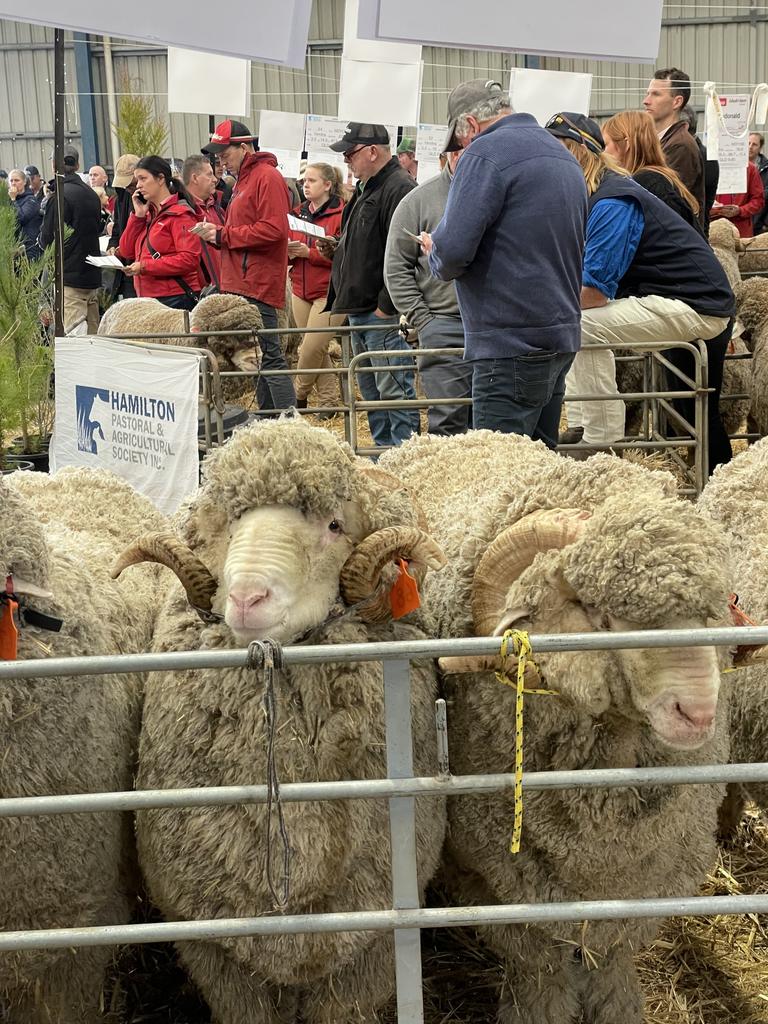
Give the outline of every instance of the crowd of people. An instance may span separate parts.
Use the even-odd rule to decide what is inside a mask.
[[[109,298],[151,297],[173,308],[192,309],[201,296],[215,290],[243,295],[259,309],[265,328],[275,328],[288,292],[296,324],[305,329],[295,378],[269,374],[287,368],[277,334],[264,334],[257,398],[260,409],[277,410],[317,403],[329,417],[339,402],[339,382],[329,355],[330,327],[349,322],[354,353],[371,369],[358,377],[363,400],[391,402],[416,398],[413,350],[400,318],[418,335],[420,385],[427,398],[463,400],[457,405],[432,405],[428,414],[431,433],[458,434],[472,427],[527,434],[551,446],[581,443],[574,458],[609,450],[624,438],[624,403],[619,396],[612,345],[706,341],[713,394],[709,404],[710,467],[730,459],[730,444],[720,422],[717,399],[735,312],[734,295],[707,241],[710,219],[728,218],[742,237],[762,231],[768,219],[768,163],[760,133],[750,135],[745,193],[718,193],[718,165],[708,159],[696,132],[689,77],[678,68],[656,70],[641,109],[619,112],[600,126],[584,114],[560,112],[542,127],[526,112],[514,112],[501,84],[482,80],[461,83],[448,98],[448,129],[439,176],[419,184],[414,140],[404,136],[394,152],[384,125],[351,122],[332,150],[342,155],[349,175],[324,161],[304,165],[299,182],[287,181],[244,123],[230,119],[219,124],[202,150],[181,163],[153,155],[121,155],[111,180],[100,165],[80,174],[78,150],[65,148],[62,187],[65,223],[72,229],[64,253],[65,330],[84,320],[90,333],[97,331],[102,276],[85,258],[106,249],[122,261]],[[44,184],[36,166],[9,172],[6,185],[17,215],[19,237],[32,261],[55,237],[54,181]],[[420,428],[416,409],[401,406],[367,413],[375,446],[399,445]],[[669,349],[669,361],[690,376],[693,356],[685,349]],[[563,400],[566,395],[602,397],[601,401],[568,401],[568,430],[560,432]],[[310,225],[311,231],[290,230],[289,213]],[[691,403],[679,403],[680,414],[692,421]]]

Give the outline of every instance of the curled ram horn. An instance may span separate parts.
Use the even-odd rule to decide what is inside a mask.
[[[349,605],[366,602],[358,613],[362,620],[370,623],[387,621],[393,617],[388,589],[382,584],[382,572],[387,565],[401,559],[411,562],[410,570],[418,579],[429,569],[440,569],[447,561],[442,551],[427,533],[415,526],[394,526],[387,527],[370,534],[357,545],[344,564],[340,574],[340,587],[343,600]]]
[[[491,635],[497,630],[505,608],[506,596],[511,585],[532,562],[539,552],[568,546],[580,537],[591,514],[583,509],[540,509],[527,515],[501,533],[486,549],[476,569],[473,580],[472,609],[475,634],[479,636]]]
[[[116,579],[128,566],[145,562],[155,562],[166,566],[174,572],[184,587],[189,604],[193,607],[205,611],[211,611],[213,597],[218,587],[217,581],[200,559],[175,535],[169,532],[147,534],[143,535],[121,554],[111,570],[112,579]]]

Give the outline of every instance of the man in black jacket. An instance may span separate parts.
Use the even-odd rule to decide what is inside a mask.
[[[64,247],[64,329],[68,332],[85,319],[89,335],[97,333],[99,321],[98,290],[101,284],[101,270],[85,262],[87,255],[100,255],[101,205],[99,197],[78,175],[79,155],[74,147],[66,146],[63,159],[65,174],[58,185],[63,188],[63,220],[73,230]],[[39,243],[44,249],[55,240],[56,203],[52,195],[46,205]]]
[[[334,260],[327,309],[348,315],[350,325],[357,328],[352,335],[353,354],[411,349],[398,331],[398,316],[384,282],[384,256],[390,222],[395,209],[403,197],[416,187],[416,183],[391,154],[388,130],[382,125],[350,122],[342,139],[332,145],[332,149],[341,153],[358,181],[357,191],[344,210],[341,236],[338,242],[317,243],[319,250]],[[393,369],[411,362],[411,358],[387,359],[373,356],[361,364],[382,367],[380,372],[359,374],[359,387],[365,401],[415,400],[414,372]],[[368,411],[369,426],[376,447],[399,446],[419,428],[417,410],[401,409]],[[371,325],[390,325],[390,330],[371,330]]]

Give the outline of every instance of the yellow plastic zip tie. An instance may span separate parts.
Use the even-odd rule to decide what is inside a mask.
[[[523,816],[523,795],[522,788],[523,766],[523,737],[524,687],[525,672],[527,660],[532,657],[532,650],[527,631],[507,630],[503,636],[500,651],[503,667],[508,655],[508,646],[511,639],[514,653],[518,660],[516,685],[509,677],[504,666],[500,671],[495,673],[498,681],[506,685],[513,686],[516,692],[515,719],[515,756],[514,779],[514,823],[510,849],[511,854],[516,854],[520,851]],[[548,693],[552,691],[531,691]]]

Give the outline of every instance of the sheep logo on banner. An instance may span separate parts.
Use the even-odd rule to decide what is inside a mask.
[[[100,421],[93,419],[93,405],[97,398],[106,404],[109,410],[110,392],[106,389],[75,385],[77,432],[77,450],[93,454],[99,454],[96,439],[97,432],[101,442],[106,440],[104,432]]]

